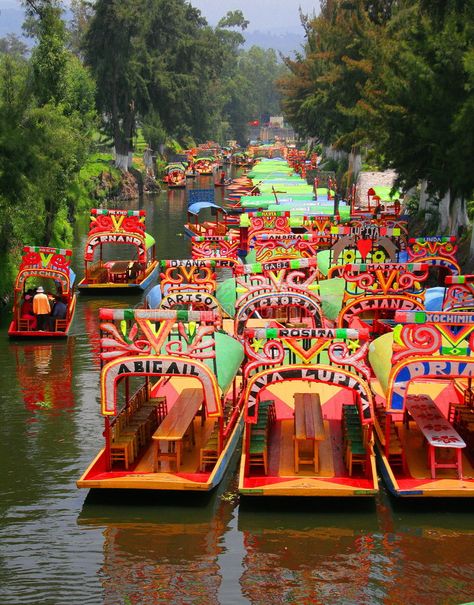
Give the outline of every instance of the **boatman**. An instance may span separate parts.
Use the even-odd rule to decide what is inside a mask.
[[[33,313],[37,316],[38,330],[43,332],[48,323],[51,310],[49,301],[48,297],[44,292],[43,286],[39,286],[36,290],[36,293],[33,299]]]

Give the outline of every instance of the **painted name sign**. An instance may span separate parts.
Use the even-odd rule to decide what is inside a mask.
[[[272,338],[282,338],[286,339],[293,338],[303,338],[352,339],[359,339],[359,332],[354,329],[333,329],[319,328],[315,329],[307,328],[257,328],[255,329],[247,329],[244,335],[248,338],[254,338],[262,340]]]
[[[171,309],[178,305],[200,304],[205,306],[210,310],[219,311],[219,303],[213,296],[200,292],[184,292],[182,293],[174,293],[167,296],[162,300],[160,307],[163,309]]]
[[[316,301],[308,297],[289,292],[276,295],[270,295],[266,294],[253,297],[238,310],[235,318],[236,332],[241,335],[245,327],[245,322],[256,312],[262,311],[265,308],[274,308],[297,307],[306,310],[318,326],[322,326],[320,308]]]
[[[116,385],[118,380],[124,376],[129,375],[154,376],[185,376],[198,378],[202,385],[206,404],[209,415],[214,416],[221,414],[220,398],[216,381],[210,370],[202,363],[193,360],[167,356],[142,356],[131,358],[121,358],[108,363],[102,370],[101,390],[102,400],[102,415],[113,415],[117,414],[116,395]]]
[[[109,234],[104,235],[96,236],[89,240],[86,253],[88,256],[92,255],[95,247],[100,244],[106,243],[110,243],[129,244],[144,249],[144,240],[133,235],[117,234],[119,235]]]
[[[382,236],[400,236],[400,230],[395,228],[384,227],[374,224],[368,224],[366,225],[348,227],[336,227],[331,230],[331,234],[344,235],[350,235],[364,239],[377,239]]]
[[[395,368],[394,372],[390,379],[389,386],[389,390],[387,400],[392,410],[401,412],[404,408],[404,403],[407,393],[407,389],[410,382],[415,379],[444,376],[450,378],[460,377],[465,378],[470,378],[474,377],[474,362],[466,361],[457,361],[454,359],[433,360],[432,358],[418,358],[416,361],[410,360],[405,361]]]
[[[161,265],[168,268],[176,268],[180,267],[191,268],[203,268],[214,267],[218,265],[220,267],[232,267],[235,265],[235,261],[232,259],[227,259],[222,258],[213,260],[207,259],[196,259],[174,260],[168,260]]]
[[[425,312],[425,323],[438,323],[461,324],[474,324],[474,314],[466,313],[467,314],[453,313],[447,313]]]
[[[18,277],[16,285],[16,289],[22,289],[25,281],[30,277],[36,277],[47,278],[52,279],[61,283],[62,291],[65,295],[69,290],[69,280],[68,276],[64,273],[58,271],[52,270],[44,270],[36,269],[32,268],[32,269],[23,270]]]
[[[363,415],[363,419],[368,422],[371,418],[371,409],[372,397],[367,384],[357,376],[342,369],[336,369],[330,366],[322,365],[316,367],[300,366],[293,366],[290,368],[282,368],[278,371],[270,370],[258,374],[252,378],[247,387],[246,397],[248,402],[249,418],[253,418],[252,409],[255,405],[260,392],[272,384],[285,381],[292,380],[314,381],[332,384],[336,386],[349,389],[355,392],[359,395],[362,407]]]
[[[256,241],[263,241],[288,240],[297,241],[301,240],[308,241],[316,241],[318,236],[311,234],[299,234],[287,233],[269,234],[265,233],[259,235],[255,237]]]
[[[420,309],[422,308],[422,303],[414,299],[395,297],[391,298],[388,294],[384,296],[368,296],[362,300],[358,299],[347,305],[343,310],[340,317],[347,321],[354,316],[359,315],[367,311],[378,310],[408,311]]]

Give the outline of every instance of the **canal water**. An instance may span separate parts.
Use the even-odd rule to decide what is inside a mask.
[[[425,501],[418,506],[396,504],[383,492],[374,504],[288,500],[270,505],[240,502],[236,492],[237,458],[223,485],[211,496],[164,497],[159,495],[109,493],[106,499],[76,488],[75,483],[101,445],[103,424],[99,411],[98,308],[137,305],[141,296],[88,297],[80,294],[71,335],[66,342],[10,342],[6,336],[8,316],[2,317],[0,343],[0,605],[80,605],[84,604],[131,605],[175,604],[179,605],[288,604],[354,605],[456,605],[474,600],[474,517],[471,503]],[[182,231],[186,215],[186,198],[184,190],[148,197],[127,207],[147,209],[148,230],[157,237],[159,258],[188,257],[190,246]],[[75,263],[79,279],[82,275],[82,254],[89,218],[85,216],[76,223]],[[212,185],[210,179],[199,183],[200,188]]]

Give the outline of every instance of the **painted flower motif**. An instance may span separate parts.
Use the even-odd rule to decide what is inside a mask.
[[[449,431],[450,427],[444,424],[428,424],[423,427],[426,430],[436,432],[445,431]]]
[[[386,258],[386,255],[384,251],[380,250],[376,251],[372,254],[372,262],[375,263],[381,263],[385,262]]]
[[[356,260],[356,251],[354,250],[345,250],[343,254],[343,263],[346,264],[354,263]]]
[[[460,442],[459,438],[453,435],[452,436],[446,435],[441,435],[439,436],[435,436],[433,437],[433,441],[434,441],[447,444]]]

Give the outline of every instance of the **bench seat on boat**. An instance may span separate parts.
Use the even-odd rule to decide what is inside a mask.
[[[249,425],[250,433],[249,458],[249,467],[263,467],[265,476],[268,474],[268,440],[271,425],[275,422],[276,418],[275,404],[273,400],[266,400],[259,403],[258,417],[256,425]]]
[[[18,320],[18,330],[21,331],[31,331],[32,329],[32,325],[34,320],[30,319],[24,319],[24,318]]]
[[[344,459],[349,475],[352,476],[354,464],[361,465],[364,471],[365,469],[367,458],[367,430],[362,426],[358,408],[354,403],[349,405],[343,405],[342,412],[342,422]]]
[[[145,391],[141,390],[132,397],[128,407],[121,411],[117,417],[112,428],[111,453],[111,462],[123,462],[126,470],[136,459],[140,450],[148,444],[153,434],[167,413],[167,405],[165,397],[146,399]]]
[[[219,454],[219,434],[218,425],[216,422],[209,437],[204,446],[200,450],[200,464],[199,466],[201,471],[204,472],[206,465],[216,464]]]

